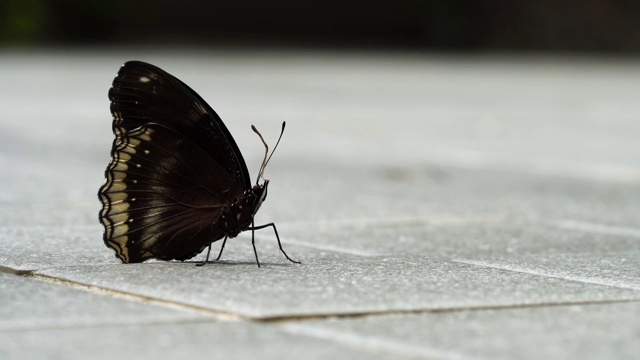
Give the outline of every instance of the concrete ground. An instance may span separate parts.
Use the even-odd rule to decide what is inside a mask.
[[[221,50],[106,49],[89,51],[0,51],[0,359],[168,358],[352,359],[407,358],[436,359],[637,359],[640,349],[640,63],[634,59],[479,56],[466,57],[396,53]],[[228,242],[221,262],[197,268],[193,262],[157,262],[123,265],[103,243],[96,192],[103,181],[112,139],[107,91],[121,63],[134,58],[158,65],[193,87],[219,113],[238,142],[253,176],[257,175],[264,148],[249,126],[254,123],[272,145],[284,120],[289,123],[280,146],[265,173],[270,180],[269,197],[257,215],[257,223],[276,222],[285,250],[302,265],[290,264],[279,251],[272,231],[257,231],[257,248],[264,267],[256,267],[248,233]]]

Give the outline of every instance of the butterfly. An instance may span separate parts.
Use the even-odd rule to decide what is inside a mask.
[[[254,225],[254,216],[266,198],[269,181],[264,178],[264,170],[269,160],[268,147],[261,134],[252,126],[265,146],[265,156],[255,185],[251,185],[249,173],[243,157],[231,134],[215,111],[193,90],[180,80],[154,65],[138,61],[128,61],[121,67],[109,91],[110,109],[113,116],[112,130],[115,136],[111,151],[111,160],[105,172],[106,182],[100,188],[98,194],[102,207],[98,217],[104,228],[104,241],[123,263],[137,263],[153,258],[163,260],[184,260],[192,258],[208,247],[207,257],[200,265],[208,263],[212,243],[224,238],[217,260],[219,259],[227,239],[235,237],[242,231],[251,230],[253,250],[259,267],[254,230],[272,227],[281,251],[289,261],[296,263],[283,250],[275,224]],[[274,149],[278,146],[285,128],[285,122]]]

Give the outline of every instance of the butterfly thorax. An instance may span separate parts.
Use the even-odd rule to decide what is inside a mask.
[[[223,209],[219,218],[216,224],[224,231],[227,236],[231,238],[235,237],[241,232],[246,230],[251,226],[253,218],[263,202],[266,199],[268,180],[263,185],[255,185],[252,189],[244,191],[231,205]]]

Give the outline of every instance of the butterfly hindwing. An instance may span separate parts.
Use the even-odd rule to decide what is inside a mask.
[[[214,222],[223,209],[223,204],[229,204],[242,188],[223,176],[216,178],[213,183],[205,174],[209,171],[222,171],[214,161],[207,161],[208,154],[175,131],[160,124],[149,124],[129,132],[113,150],[113,159],[106,172],[107,181],[100,192],[104,206],[100,216],[105,229],[105,243],[116,250],[118,256],[125,262],[140,262],[152,257],[163,259],[183,259],[192,257],[213,241],[221,238],[225,235]],[[215,166],[207,170],[205,166]]]

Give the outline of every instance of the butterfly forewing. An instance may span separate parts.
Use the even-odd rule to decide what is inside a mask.
[[[151,122],[159,123],[176,130],[209,153],[219,164],[233,174],[237,181],[242,183],[244,188],[249,188],[251,184],[246,164],[232,136],[216,112],[194,91],[181,81],[161,69],[150,64],[137,61],[129,61],[120,70],[109,92],[113,117],[113,129],[117,142],[119,138],[126,136],[126,132]]]
[[[120,70],[109,93],[114,120],[113,129],[116,136],[111,153],[112,159],[106,171],[107,182],[101,187],[99,194],[103,207],[100,213],[100,219],[105,229],[104,241],[123,262],[140,262],[150,258],[185,260],[195,256],[213,241],[220,239],[226,235],[217,222],[223,211],[250,189],[248,170],[235,142],[218,116],[196,93],[174,77],[154,66],[139,62],[128,62]]]

